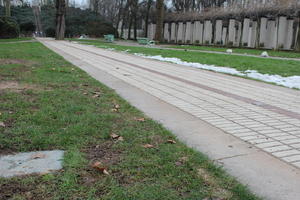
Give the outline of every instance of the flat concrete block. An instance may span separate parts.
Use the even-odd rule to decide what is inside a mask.
[[[62,169],[62,162],[64,151],[58,150],[52,151],[42,151],[23,153],[19,153],[14,155],[0,156],[0,177],[8,178],[9,177],[25,175],[37,173],[49,173],[58,170]]]

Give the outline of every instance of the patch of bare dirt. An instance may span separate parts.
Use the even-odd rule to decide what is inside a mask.
[[[101,144],[96,145],[92,145],[84,149],[83,150],[83,151],[86,155],[87,159],[88,159],[90,164],[87,167],[85,171],[80,174],[80,180],[81,184],[89,186],[100,180],[106,177],[101,173],[100,173],[91,167],[92,163],[99,162],[101,162],[109,171],[111,166],[115,165],[121,161],[122,150],[117,150],[113,148],[114,142],[112,141],[108,141]],[[122,178],[119,172],[112,172],[112,174],[111,175],[118,179],[118,180]],[[100,195],[101,197],[101,194],[97,194]]]
[[[88,160],[90,160],[90,162],[98,161],[106,165],[112,165],[117,163],[120,161],[120,157],[122,153],[120,150],[115,150],[113,147],[114,143],[113,141],[109,141],[98,145],[94,145],[84,149],[85,154],[86,153]]]
[[[15,64],[19,64],[27,66],[30,66],[36,64],[35,62],[26,60],[18,59],[0,59],[0,65]]]
[[[213,197],[217,197],[220,199],[231,199],[233,195],[232,193],[224,188],[221,187],[216,178],[211,175],[208,171],[202,168],[199,168],[198,170],[198,174],[204,181],[206,186],[210,187],[211,191]]]
[[[51,193],[47,192],[45,186],[47,183],[42,181],[39,177],[35,183],[27,184],[22,183],[22,181],[17,179],[12,181],[1,183],[0,184],[0,198],[1,200],[12,199],[18,199],[35,200],[39,200],[43,199],[45,200],[52,199],[51,197]],[[28,176],[24,176],[19,179],[25,178]]]
[[[8,90],[16,92],[22,92],[22,91],[31,89],[35,90],[39,90],[43,89],[39,87],[31,84],[21,84],[16,81],[1,81],[0,84],[0,92],[4,90]]]

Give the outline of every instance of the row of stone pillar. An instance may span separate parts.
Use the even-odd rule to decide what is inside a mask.
[[[214,45],[223,46],[243,47],[254,48],[279,49],[292,49],[296,40],[298,26],[296,26],[294,19],[290,19],[285,16],[281,16],[274,18],[268,18],[264,17],[254,20],[249,18],[245,18],[240,21],[235,19],[223,20],[217,20],[213,21],[209,20],[189,22],[173,22],[164,24],[164,40],[169,43],[184,44]],[[156,25],[154,24],[150,24],[148,28],[148,37],[153,40],[154,37]]]

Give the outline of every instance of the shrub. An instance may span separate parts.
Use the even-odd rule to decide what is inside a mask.
[[[35,30],[35,28],[36,28],[34,23],[32,22],[28,22],[20,24],[20,32],[23,34],[27,35],[31,35]]]
[[[53,28],[47,28],[45,32],[46,33],[46,37],[55,37],[55,29]]]
[[[0,38],[6,39],[9,38],[15,38],[19,36],[19,27],[16,21],[9,17],[0,17]]]
[[[99,37],[103,37],[103,35],[110,34],[114,34],[115,36],[117,35],[116,30],[111,24],[103,22],[104,21],[91,21],[87,23],[87,31],[86,33],[91,36]]]

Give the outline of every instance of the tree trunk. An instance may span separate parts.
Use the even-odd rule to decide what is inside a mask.
[[[132,23],[133,19],[131,15],[129,19],[128,33],[128,40],[132,39],[131,38],[131,33]]]
[[[152,2],[152,0],[148,0],[147,6],[147,10],[145,22],[145,37],[148,37],[148,30],[149,18],[150,10]]]
[[[65,0],[56,0],[56,38],[54,39],[59,40],[64,40],[65,30],[65,21],[66,7]]]
[[[300,13],[299,11],[298,18],[298,26],[297,37],[296,35],[297,38],[295,44],[295,49],[296,51],[300,51]]]
[[[134,17],[134,40],[138,39],[137,38],[137,14],[135,14]]]
[[[5,0],[5,7],[6,17],[11,17],[11,7],[10,0]]]
[[[157,0],[156,4],[157,14],[156,26],[155,41],[163,42],[162,41],[163,26],[164,16],[164,0]]]

